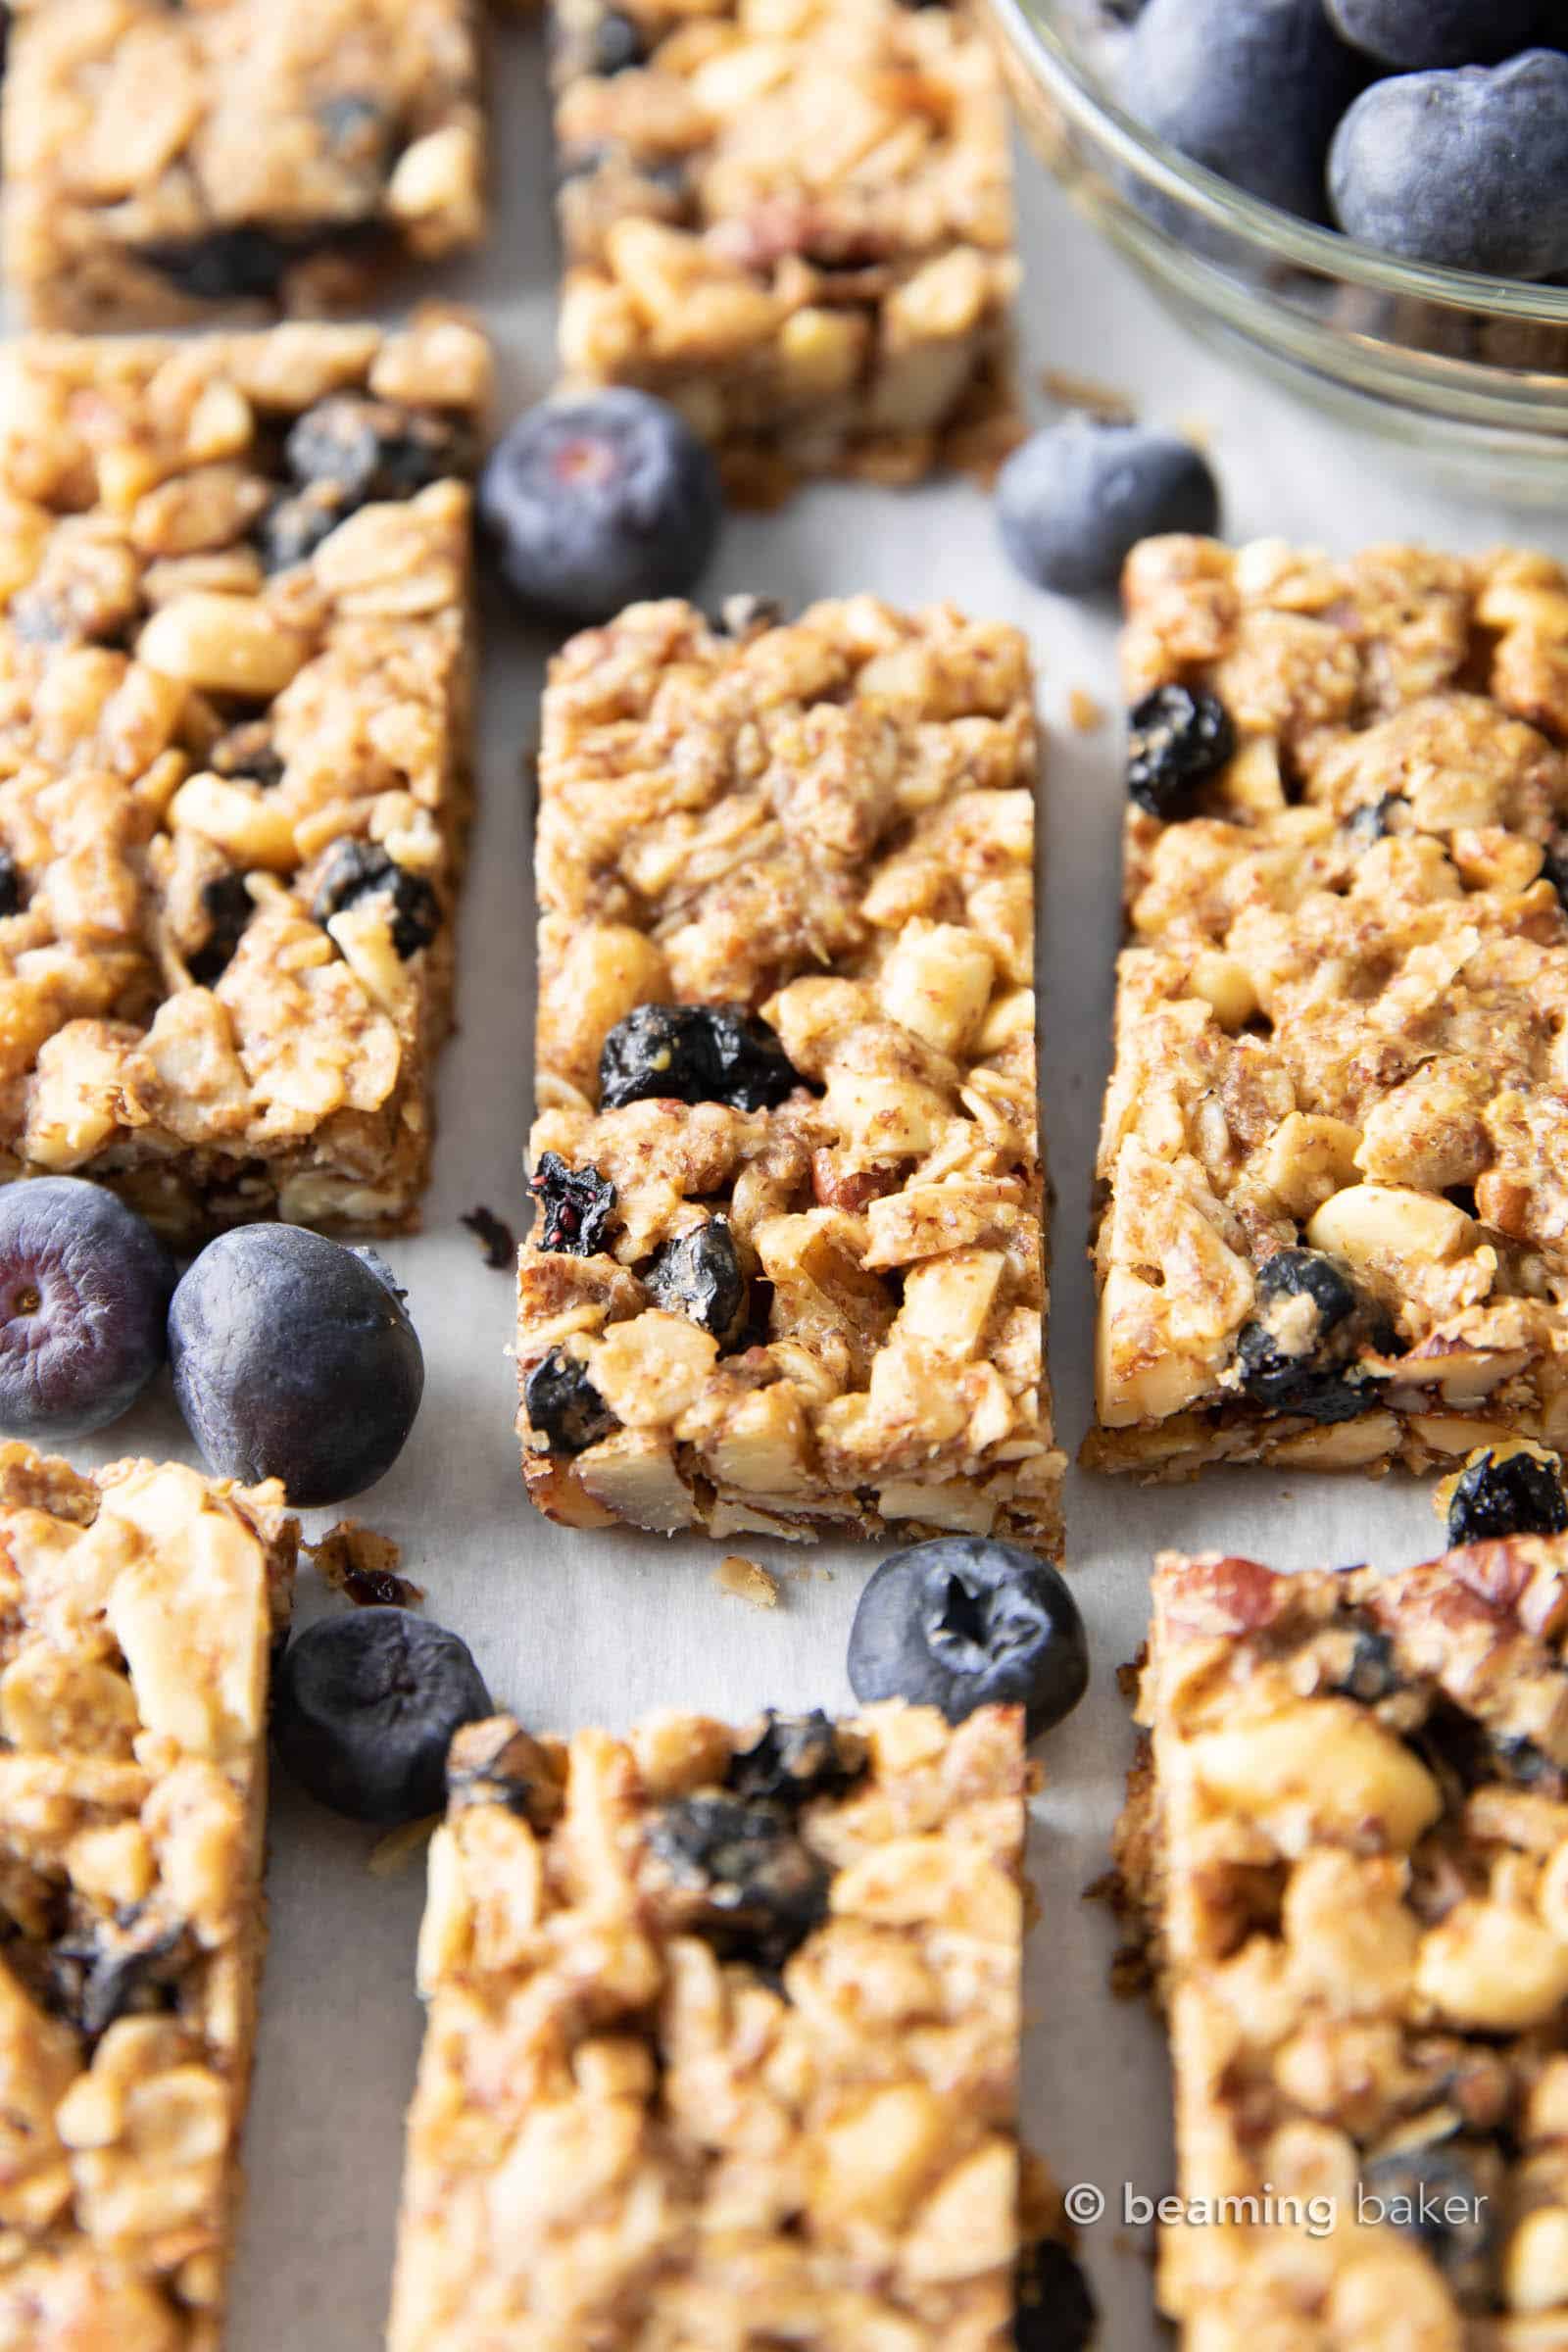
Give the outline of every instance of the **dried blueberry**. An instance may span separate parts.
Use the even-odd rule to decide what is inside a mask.
[[[817,1796],[842,1793],[863,1774],[863,1762],[845,1763],[832,1721],[820,1708],[803,1716],[783,1716],[770,1709],[766,1713],[763,1730],[749,1748],[734,1752],[725,1774],[725,1788],[744,1800],[762,1799],[797,1807]]]
[[[345,393],[325,397],[302,414],[289,430],[284,453],[290,472],[303,487],[328,487],[349,509],[374,501],[405,499],[439,480],[470,470],[475,453],[464,430],[442,416]]]
[[[254,526],[252,536],[266,569],[272,573],[305,564],[351,511],[329,487],[314,488],[274,498]]]
[[[1041,2239],[1026,2250],[1018,2265],[1013,2341],[1016,2352],[1083,2352],[1095,2332],[1097,2308],[1080,2264],[1067,2246],[1055,2239]]]
[[[217,774],[247,779],[268,790],[282,780],[285,763],[277,750],[270,725],[264,720],[250,720],[231,728],[211,747],[206,764]]]
[[[1561,1769],[1549,1754],[1526,1735],[1494,1735],[1491,1741],[1491,1752],[1495,1768],[1518,1785],[1528,1787],[1545,1782],[1560,1783]]]
[[[1491,2200],[1480,2192],[1473,2169],[1457,2144],[1432,2142],[1372,2158],[1362,2169],[1357,2212],[1362,2220],[1379,2221],[1412,2237],[1446,2276],[1462,2271],[1485,2256],[1491,2235]]]
[[[1375,803],[1364,804],[1356,808],[1348,820],[1347,831],[1359,847],[1365,848],[1386,837],[1395,829],[1393,820],[1397,811],[1409,806],[1403,795],[1386,794]]]
[[[984,1538],[939,1538],[893,1553],[875,1571],[859,1598],[849,1641],[849,1677],[856,1695],[864,1704],[893,1697],[938,1707],[949,1722],[958,1722],[984,1703],[1023,1703],[1031,1738],[1058,1724],[1079,1702],[1090,1678],[1087,1640],[1078,1606],[1057,1569],[1019,1547]]]
[[[89,2039],[99,2038],[122,2014],[164,2011],[174,2004],[174,1979],[188,1963],[190,1940],[183,1923],[164,1920],[151,1913],[134,1910],[125,1920],[103,1920],[93,1932],[60,1938],[50,1952],[50,1991],[53,2002]]]
[[[1459,1545],[1520,1535],[1554,1535],[1568,1530],[1568,1500],[1564,1494],[1561,1466],[1555,1456],[1546,1461],[1526,1450],[1499,1454],[1490,1447],[1468,1460],[1454,1486],[1448,1504],[1447,1535],[1450,1544]]]
[[[322,867],[312,902],[313,918],[323,925],[333,915],[367,896],[387,892],[392,900],[391,938],[398,956],[405,960],[433,940],[440,925],[440,903],[430,882],[399,864],[378,845],[347,837],[335,843]]]
[[[796,1836],[788,1811],[757,1800],[743,1801],[728,1795],[697,1794],[665,1805],[649,1830],[649,1846],[664,1863],[679,1886],[701,1890],[716,1923],[734,1931],[734,1942],[764,1967],[776,1968],[826,1915],[829,1872]]]
[[[643,63],[648,55],[647,39],[642,27],[636,21],[617,10],[609,8],[599,15],[593,30],[590,71],[598,76],[609,77]]]
[[[609,1435],[617,1425],[582,1362],[559,1347],[549,1351],[527,1374],[523,1386],[524,1408],[530,1426],[545,1437],[551,1453],[577,1454]]]
[[[1209,690],[1169,683],[1152,691],[1135,706],[1131,714],[1126,787],[1132,801],[1151,815],[1168,820],[1187,814],[1190,798],[1230,760],[1235,750],[1235,733],[1228,712]]]
[[[243,300],[267,300],[277,296],[286,272],[300,255],[301,247],[259,226],[243,224],[213,229],[189,238],[155,240],[135,248],[136,257],[191,300],[217,303]]]
[[[1348,1378],[1361,1341],[1370,1339],[1369,1318],[1348,1274],[1333,1258],[1318,1250],[1293,1247],[1275,1251],[1256,1276],[1255,1314],[1242,1327],[1237,1344],[1241,1390],[1248,1398],[1269,1410],[1302,1416],[1320,1423],[1344,1421],[1370,1409],[1379,1400],[1377,1388]]]
[[[458,1636],[406,1609],[376,1607],[319,1620],[297,1637],[286,1649],[275,1680],[273,1720],[279,1754],[292,1777],[320,1802],[354,1819],[392,1825],[434,1814],[442,1805],[447,1750],[458,1728],[492,1713],[490,1694],[467,1646]]]
[[[1382,1630],[1364,1626],[1355,1629],[1344,1666],[1326,1686],[1370,1706],[1388,1696],[1400,1687],[1400,1680],[1395,1661],[1393,1642]]]
[[[82,1436],[120,1417],[145,1388],[167,1354],[166,1320],[175,1276],[172,1262],[146,1222],[106,1189],[74,1177],[48,1177],[9,1183],[0,1192],[0,1428],[14,1436],[58,1442]]]
[[[667,1311],[684,1315],[720,1341],[721,1347],[733,1344],[748,1323],[749,1288],[728,1220],[715,1215],[701,1226],[661,1246],[643,1280],[656,1305]]]
[[[243,875],[232,872],[210,880],[201,888],[201,904],[209,925],[204,943],[187,956],[187,968],[200,986],[211,987],[226,968],[255,908]]]
[[[541,1203],[530,1242],[540,1250],[589,1257],[598,1251],[606,1238],[616,1200],[615,1186],[592,1164],[574,1169],[554,1152],[544,1152],[527,1188]]]
[[[0,917],[14,915],[21,909],[23,903],[23,887],[21,870],[12,853],[0,847]]]
[[[738,1004],[683,1005],[650,1004],[639,1005],[609,1032],[600,1057],[601,1107],[613,1109],[642,1099],[725,1102],[748,1112],[778,1105],[801,1083],[773,1031]]]

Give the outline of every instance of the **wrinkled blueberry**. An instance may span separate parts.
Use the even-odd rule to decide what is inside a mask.
[[[643,1280],[656,1305],[669,1312],[683,1314],[725,1345],[732,1344],[748,1321],[749,1288],[728,1220],[715,1215],[701,1226],[661,1246]]]
[[[734,1752],[725,1773],[725,1788],[745,1800],[762,1799],[795,1807],[819,1796],[842,1793],[863,1774],[864,1762],[845,1763],[832,1721],[820,1708],[803,1716],[781,1715],[769,1709],[761,1733],[749,1748]]]
[[[592,38],[590,71],[598,76],[609,77],[644,62],[649,50],[645,33],[635,20],[612,8],[602,11],[595,24]]]
[[[282,1480],[292,1506],[307,1507],[340,1501],[367,1489],[392,1467],[413,1426],[422,1393],[423,1361],[418,1340],[399,1298],[357,1253],[316,1233],[286,1224],[259,1224],[223,1234],[198,1256],[177,1285],[168,1318],[175,1396],[191,1433],[213,1472],[250,1485],[273,1476]]]
[[[1347,831],[1359,847],[1365,848],[1386,837],[1395,830],[1393,819],[1398,811],[1409,807],[1403,795],[1386,794],[1375,803],[1364,804],[1356,808],[1348,820]]]
[[[695,584],[714,550],[722,517],[722,495],[713,459],[674,409],[646,393],[624,387],[543,403],[520,416],[496,445],[479,479],[479,513],[495,544],[503,577],[533,612],[572,622],[599,622],[638,600],[683,594]]]
[[[418,1819],[442,1808],[447,1749],[459,1727],[492,1713],[490,1694],[466,1644],[456,1635],[404,1608],[372,1607],[319,1620],[296,1637],[285,1651],[274,1682],[273,1727],[280,1757],[292,1777],[317,1800],[354,1819],[389,1826]]]
[[[146,1222],[106,1189],[74,1177],[48,1177],[9,1183],[0,1190],[0,1428],[10,1435],[58,1443],[105,1426],[126,1411],[166,1358],[166,1318],[175,1279],[173,1263]]]
[[[1078,1606],[1057,1569],[1018,1547],[984,1538],[939,1538],[892,1553],[875,1571],[859,1598],[849,1642],[849,1678],[857,1698],[865,1703],[894,1697],[935,1706],[954,1724],[987,1703],[1023,1703],[1031,1739],[1065,1719],[1084,1694],[1089,1677],[1088,1643]]]
[[[1216,483],[1206,461],[1188,441],[1138,427],[1073,416],[1036,432],[1015,451],[1002,470],[996,487],[997,518],[1004,550],[1018,572],[1037,585],[1067,596],[1114,590],[1131,548],[1144,537],[1172,532],[1211,535],[1218,526],[1219,505]]]
[[[1377,2199],[1381,2212],[1363,2211],[1361,2219],[1380,2220],[1413,2238],[1446,2276],[1461,2270],[1485,2254],[1491,2236],[1493,2201],[1480,2193],[1474,2170],[1456,2144],[1431,2142],[1375,2157],[1363,2167],[1360,2183],[1363,2200]]]
[[[1366,1322],[1355,1288],[1343,1268],[1325,1253],[1300,1247],[1277,1250],[1257,1272],[1254,1316],[1242,1327],[1237,1345],[1243,1395],[1263,1407],[1327,1423],[1353,1418],[1378,1403],[1377,1387],[1347,1378]]]
[[[12,853],[0,847],[0,917],[10,916],[20,911],[23,904],[23,887],[21,870]]]
[[[531,1427],[545,1437],[551,1453],[575,1455],[607,1436],[618,1425],[592,1381],[584,1364],[559,1347],[549,1351],[527,1374],[523,1386],[524,1408]]]
[[[606,1239],[616,1201],[615,1186],[592,1164],[574,1169],[554,1152],[544,1152],[527,1188],[541,1204],[530,1243],[543,1250],[588,1256],[597,1253]]]
[[[1018,2266],[1013,2342],[1016,2352],[1083,2352],[1094,2334],[1098,2310],[1081,2266],[1069,2248],[1056,2239],[1042,2239],[1026,2250]]]
[[[377,501],[405,500],[434,482],[468,471],[473,462],[472,444],[464,429],[439,415],[342,392],[322,399],[299,416],[286,438],[285,457],[290,472],[302,486],[329,487],[349,508]]]
[[[610,1110],[643,1099],[664,1099],[685,1102],[721,1102],[748,1112],[779,1105],[801,1082],[773,1030],[738,1005],[679,1005],[644,1004],[611,1029],[602,1051],[600,1066],[601,1106]]]
[[[231,728],[215,743],[208,755],[208,766],[219,775],[243,778],[271,789],[283,778],[284,764],[267,721],[251,720]]]
[[[1387,1634],[1376,1628],[1363,1627],[1356,1629],[1345,1666],[1326,1687],[1371,1706],[1401,1687],[1392,1642]]]
[[[186,959],[191,976],[200,986],[213,986],[227,966],[256,906],[242,875],[232,872],[210,880],[202,887],[201,902],[208,924],[206,940]]]
[[[1403,72],[1496,62],[1530,46],[1543,15],[1541,0],[1323,0],[1330,23],[1342,38],[1385,67]]]
[[[649,1830],[649,1844],[680,1886],[700,1890],[716,1922],[732,1932],[735,1945],[766,1968],[777,1968],[826,1915],[828,1870],[796,1837],[788,1811],[756,1800],[744,1801],[728,1795],[697,1794],[665,1805]]]
[[[1537,48],[1492,70],[1481,66],[1391,77],[1373,83],[1348,112],[1335,137],[1328,167],[1334,216],[1345,232],[1382,251],[1419,262],[1535,281],[1568,270],[1568,54]]]
[[[1564,1494],[1561,1467],[1554,1457],[1547,1461],[1524,1450],[1500,1455],[1490,1447],[1467,1462],[1452,1491],[1447,1510],[1447,1534],[1450,1544],[1460,1545],[1518,1535],[1554,1535],[1568,1530],[1568,1500]]]
[[[1183,155],[1256,197],[1312,220],[1324,218],[1323,166],[1335,125],[1365,78],[1364,63],[1337,39],[1317,0],[1150,0],[1127,39],[1118,90],[1127,111]]]
[[[138,258],[190,299],[206,302],[270,299],[277,295],[286,271],[299,257],[299,248],[260,226],[237,225],[216,228],[189,238],[156,240],[134,248]]]
[[[134,1910],[122,1920],[106,1920],[93,1932],[61,1937],[50,1950],[50,2001],[90,2039],[98,2039],[122,2015],[155,2013],[174,2006],[174,1979],[189,1966],[190,1939],[183,1922],[160,1919],[154,1912]]]
[[[306,563],[351,511],[329,487],[315,487],[274,498],[253,527],[252,536],[267,572],[278,572]]]
[[[367,896],[389,892],[392,901],[391,935],[396,954],[404,960],[432,942],[440,926],[440,903],[430,882],[399,864],[378,845],[350,837],[335,843],[322,867],[312,901],[313,919],[323,924],[333,915]]]
[[[1139,702],[1130,712],[1127,787],[1130,798],[1151,815],[1168,820],[1185,814],[1192,795],[1226,764],[1236,748],[1234,727],[1221,702],[1207,689],[1169,684],[1156,688]]]

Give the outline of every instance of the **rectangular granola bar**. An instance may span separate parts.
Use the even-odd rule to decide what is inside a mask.
[[[364,306],[393,260],[441,255],[476,241],[484,223],[475,0],[15,0],[3,103],[4,256],[8,281],[32,325],[86,331],[299,316]]]
[[[1099,1421],[1085,1454],[1096,1467],[1176,1477],[1222,1458],[1327,1468],[1431,1467],[1510,1434],[1560,1446],[1568,1436],[1568,575],[1547,558],[1505,550],[1472,561],[1386,546],[1342,563],[1264,541],[1239,550],[1173,537],[1135,550],[1126,573],[1125,683],[1142,715],[1126,836],[1128,944],[1120,963],[1115,1055],[1101,1147]]]
[[[217,2352],[239,2186],[237,2148],[248,2083],[261,1947],[268,1662],[273,1635],[286,1624],[297,1536],[276,1482],[248,1492],[175,1465],[127,1460],[88,1477],[17,1444],[0,1446],[0,2344],[39,2352]]]
[[[1158,2295],[1192,2352],[1545,2352],[1568,2332],[1568,1540],[1521,1538],[1476,1544],[1385,1579],[1365,1569],[1280,1576],[1247,1558],[1164,1555],[1155,1575],[1153,1628],[1139,1712],[1152,1740],[1118,1838],[1123,1879],[1146,1916],[1173,2045],[1180,2218],[1162,2232]]]
[[[1034,1035],[1033,839],[1038,754],[1026,647],[1017,632],[936,607],[907,617],[863,598],[814,606],[790,625],[753,599],[734,599],[716,625],[683,603],[646,604],[572,641],[555,661],[545,698],[537,851],[540,949],[534,1187],[542,1207],[519,1262],[518,1355],[526,1479],[538,1506],[570,1523],[809,1536],[824,1528],[990,1531],[1057,1551],[1061,1459],[1054,1448],[1043,1348],[1045,1266]]]
[[[430,1061],[449,1018],[454,895],[468,788],[469,492],[461,479],[489,370],[487,345],[466,322],[433,315],[401,331],[309,325],[190,342],[38,339],[0,356],[0,1178],[69,1169],[112,1184],[163,1229],[185,1239],[259,1214],[373,1231],[410,1222],[428,1167]]]
[[[555,0],[562,230],[567,258],[560,325],[561,359],[570,380],[637,384],[673,401],[719,452],[732,493],[766,502],[803,475],[848,473],[887,482],[909,481],[939,464],[988,470],[1020,434],[1007,328],[1016,276],[1005,117],[996,63],[963,6],[906,7],[900,0],[770,0],[765,10],[722,0],[696,13],[679,0]]]
[[[433,1842],[418,1972],[429,2014],[409,2139],[389,2352],[473,2352],[507,2343],[533,2352],[624,2352],[655,2345],[711,2352],[763,2343],[893,2352],[1002,2352],[1009,2345],[1019,2243],[1038,2230],[1065,2253],[1059,2204],[1037,2169],[1021,2169],[1017,2133],[1025,1765],[1018,1709],[986,1708],[952,1730],[933,1711],[890,1705],[850,1723],[771,1716],[742,1733],[701,1716],[659,1715],[621,1740],[596,1730],[541,1743],[505,1717],[463,1730],[451,1750],[449,1817]]]

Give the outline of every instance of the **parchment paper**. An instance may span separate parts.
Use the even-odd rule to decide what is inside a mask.
[[[431,1613],[468,1638],[497,1698],[537,1728],[625,1724],[645,1708],[681,1703],[741,1716],[764,1703],[846,1705],[845,1643],[857,1594],[879,1552],[848,1544],[744,1546],[784,1578],[780,1606],[765,1615],[714,1587],[718,1544],[556,1529],[524,1505],[514,1438],[510,1276],[489,1270],[458,1216],[482,1201],[522,1227],[521,1156],[531,1099],[532,909],[522,755],[534,743],[544,639],[524,632],[493,599],[487,616],[480,807],[461,925],[460,1031],[441,1068],[441,1134],[424,1234],[386,1251],[408,1291],[428,1362],[424,1408],[402,1461],[354,1510],[400,1541]],[[1432,1551],[1438,1529],[1424,1486],[1239,1471],[1152,1491],[1072,1473],[1067,1497],[1069,1564],[1091,1632],[1096,1680],[1080,1711],[1038,1749],[1049,1775],[1031,1845],[1043,1915],[1029,1942],[1026,2128],[1062,2181],[1098,2184],[1108,2212],[1082,2239],[1102,2308],[1104,2352],[1155,2352],[1147,2230],[1122,2226],[1123,2183],[1154,2196],[1171,2185],[1168,2096],[1161,2040],[1150,2018],[1106,1989],[1114,1923],[1081,1891],[1102,1870],[1132,1739],[1113,1671],[1144,1640],[1148,1560],[1156,1547],[1221,1544],[1291,1566],[1368,1556],[1402,1564]],[[278,1775],[271,1819],[270,1941],[247,2152],[248,2184],[229,2352],[373,2352],[386,2312],[406,2105],[421,2028],[411,1981],[423,1868],[387,1880],[366,1870],[373,1836],[318,1810]],[[706,594],[759,590],[787,603],[867,589],[901,602],[944,598],[1025,626],[1034,644],[1050,739],[1045,804],[1041,1039],[1048,1140],[1057,1196],[1050,1348],[1062,1444],[1075,1447],[1090,1414],[1091,1287],[1084,1254],[1089,1178],[1107,1050],[1121,801],[1111,610],[1072,606],[1026,588],[1002,559],[989,502],[968,484],[904,493],[829,485],[776,514],[732,520]],[[1326,427],[1190,342],[1069,210],[1032,159],[1020,157],[1028,366],[1070,368],[1125,389],[1146,418],[1202,430],[1223,480],[1230,536],[1287,535],[1344,550],[1381,537],[1472,549],[1511,534],[1566,551],[1568,523],[1439,496],[1371,446]],[[498,38],[497,223],[488,254],[442,286],[480,305],[500,346],[506,416],[550,385],[554,262],[539,37],[527,29]],[[192,1453],[166,1390],[98,1445],[97,1455]],[[1098,734],[1074,733],[1066,710],[1071,688],[1093,693],[1108,713]],[[300,1618],[343,1605],[304,1577]]]

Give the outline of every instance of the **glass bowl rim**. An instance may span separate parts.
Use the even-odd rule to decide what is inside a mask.
[[[1121,163],[1208,221],[1317,273],[1388,293],[1537,323],[1568,323],[1568,290],[1390,257],[1336,231],[1303,221],[1238,188],[1158,138],[1092,85],[1062,34],[1035,15],[1024,0],[985,0],[1014,48],[1048,82],[1057,102],[1078,128],[1091,132]]]

